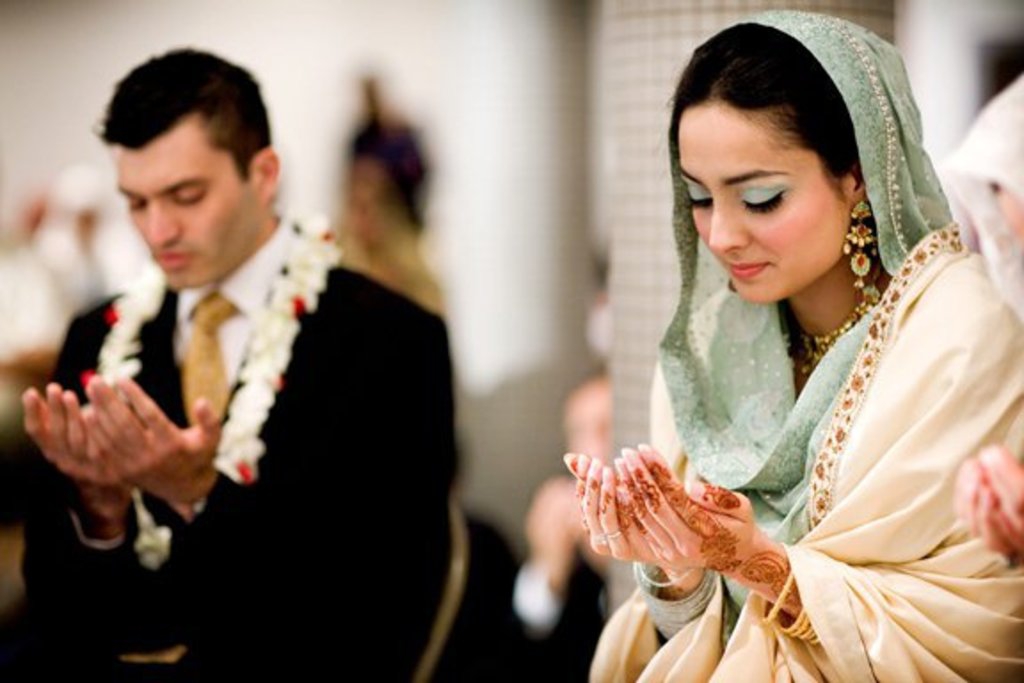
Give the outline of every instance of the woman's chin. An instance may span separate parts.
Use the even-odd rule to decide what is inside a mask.
[[[767,304],[776,303],[785,298],[778,293],[775,288],[769,287],[762,283],[753,283],[738,281],[735,279],[730,279],[729,289],[734,292],[742,299],[750,303],[761,304]]]

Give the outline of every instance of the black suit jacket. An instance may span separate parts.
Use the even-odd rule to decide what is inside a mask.
[[[75,492],[70,482],[55,473],[39,495],[27,521],[25,573],[31,610],[40,638],[40,670],[95,671],[99,680],[120,677],[220,680],[271,673],[302,681],[310,673],[339,674],[369,665],[377,680],[407,680],[427,638],[449,561],[447,499],[455,465],[450,361],[443,322],[408,301],[352,272],[333,270],[315,313],[304,316],[282,388],[261,433],[267,448],[256,484],[242,487],[221,475],[200,517],[188,525],[158,499],[147,496],[147,506],[159,522],[173,528],[172,558],[158,572],[141,568],[133,551],[134,526],[120,549],[95,551],[79,543],[67,513]],[[186,424],[173,348],[176,296],[168,293],[158,316],[143,328],[140,384],[178,425]],[[72,323],[54,380],[82,395],[81,373],[93,368],[107,328],[101,307]],[[178,667],[134,668],[117,664],[117,653],[161,648],[178,643],[187,645],[190,653]]]

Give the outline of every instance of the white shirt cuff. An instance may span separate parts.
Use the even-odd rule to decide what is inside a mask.
[[[124,542],[125,538],[123,534],[111,539],[94,539],[86,535],[82,526],[80,518],[73,509],[67,508],[78,539],[81,544],[93,550],[106,551],[116,549]]]
[[[514,588],[513,605],[516,613],[525,626],[529,636],[537,639],[546,637],[556,626],[564,606],[563,601],[551,590],[546,573],[538,566],[532,563],[526,563],[517,574]]]

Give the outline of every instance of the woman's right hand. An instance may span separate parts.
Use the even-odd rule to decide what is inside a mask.
[[[981,537],[989,548],[1007,556],[1012,562],[1024,558],[1024,468],[1004,446],[992,446],[985,449],[977,456],[964,463],[958,474],[955,493],[955,506],[957,514],[970,528],[973,534]]]
[[[664,559],[658,556],[646,538],[646,529],[638,523],[636,505],[628,489],[629,481],[614,471],[612,467],[603,465],[599,459],[580,454],[567,454],[564,459],[567,466],[577,479],[576,490],[582,513],[582,523],[589,536],[590,544],[595,553],[625,561],[632,561],[654,564],[663,563]]]

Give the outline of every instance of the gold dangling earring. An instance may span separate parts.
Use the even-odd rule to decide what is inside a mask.
[[[862,302],[870,306],[875,304],[880,298],[880,294],[874,284],[865,284],[865,279],[870,273],[873,267],[872,257],[878,258],[877,239],[874,232],[874,220],[870,205],[865,201],[859,201],[851,211],[851,221],[843,248],[843,253],[850,256],[850,266],[856,277],[854,286],[860,293]]]

